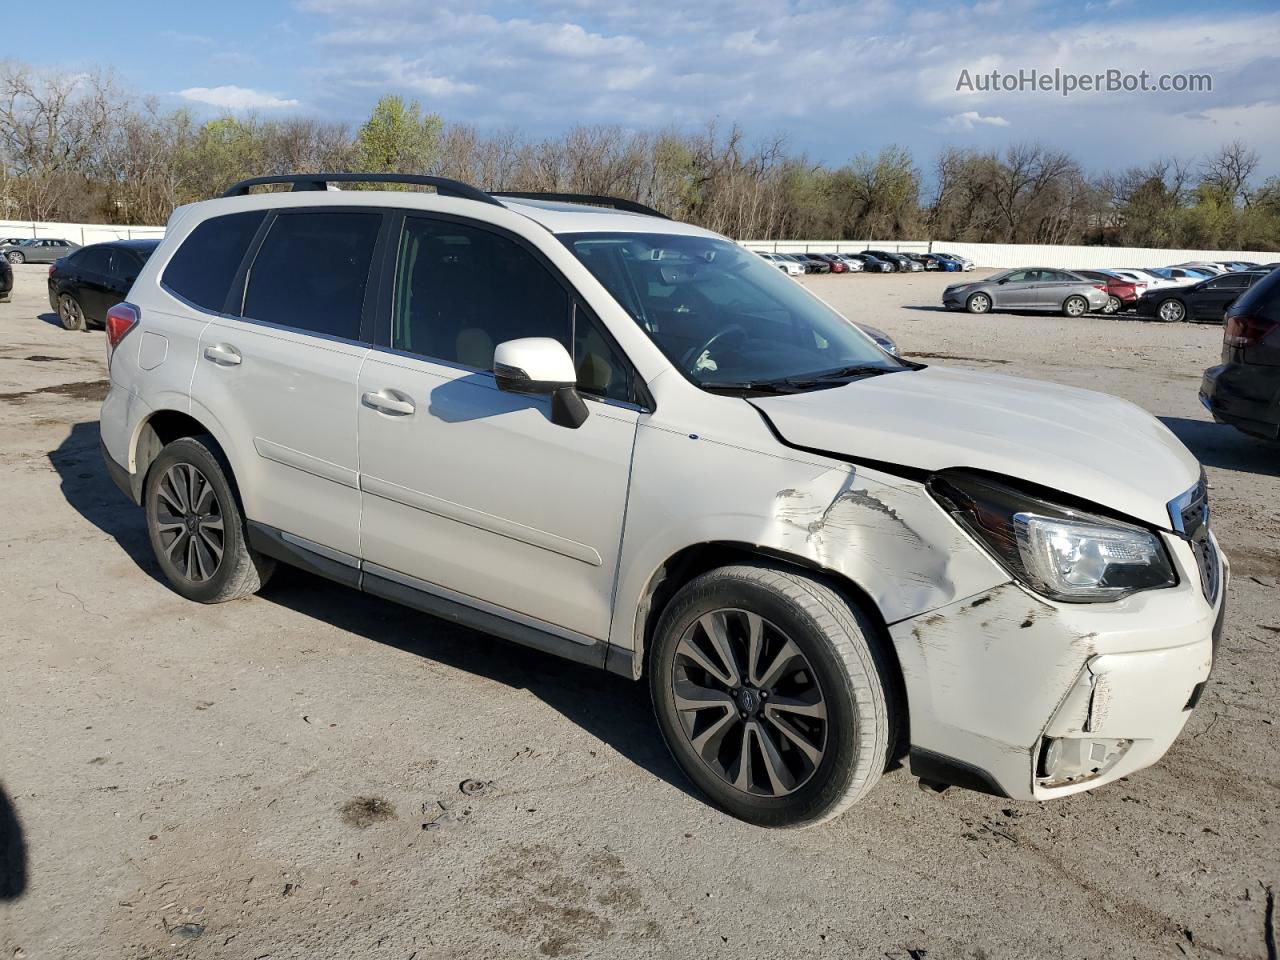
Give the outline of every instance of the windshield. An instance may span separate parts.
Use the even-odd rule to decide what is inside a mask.
[[[912,368],[883,351],[874,341],[795,282],[734,243],[713,238],[665,234],[593,233],[564,235],[560,237],[663,352],[691,381],[706,387],[806,378],[850,371],[887,372]]]

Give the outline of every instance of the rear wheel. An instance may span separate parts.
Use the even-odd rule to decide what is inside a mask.
[[[871,790],[884,769],[893,725],[893,690],[868,618],[823,583],[787,569],[760,564],[745,564],[709,571],[682,587],[665,610],[656,631],[649,672],[652,696],[659,725],[672,754],[687,775],[717,805],[736,817],[762,826],[787,827],[811,825],[837,816]]]
[[[231,486],[229,465],[211,436],[181,438],[167,445],[157,456],[148,473],[144,489],[144,503],[149,536],[158,562],[172,588],[185,598],[202,603],[222,602],[247,596],[262,588],[274,569],[274,561],[249,549],[246,526],[237,496]]]
[[[1070,296],[1063,302],[1063,314],[1068,317],[1076,318],[1082,316],[1088,312],[1089,306],[1088,302],[1084,297],[1078,296]]]
[[[992,304],[990,296],[984,293],[974,293],[966,300],[966,308],[970,313],[979,314],[983,314],[990,311]]]
[[[1157,319],[1164,322],[1181,322],[1186,319],[1186,306],[1178,299],[1167,299],[1159,304],[1156,313]]]
[[[1102,312],[1107,315],[1114,315],[1120,312],[1122,305],[1120,300],[1114,296],[1108,296],[1107,302]]]
[[[87,329],[87,322],[80,304],[73,295],[63,293],[58,296],[58,316],[65,329],[73,331],[78,330],[82,331]]]

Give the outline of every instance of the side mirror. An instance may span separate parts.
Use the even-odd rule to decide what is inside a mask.
[[[576,373],[572,359],[564,346],[552,338],[531,337],[507,341],[497,345],[494,354],[493,372],[499,389],[507,392],[551,396],[551,420],[558,425],[576,429],[588,418],[589,410],[576,389]]]

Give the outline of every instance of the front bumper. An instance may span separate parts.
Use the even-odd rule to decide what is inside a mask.
[[[1110,782],[1158,761],[1181,731],[1208,678],[1223,620],[1228,564],[1220,557],[1221,580],[1212,605],[1204,597],[1191,544],[1170,534],[1166,539],[1181,578],[1178,587],[1141,593],[1110,604],[1052,604],[1011,583],[889,627],[906,685],[910,721],[912,768],[919,775],[1024,800],[1043,800],[1087,790]],[[1098,770],[1075,778],[1045,776],[1044,756],[1053,739],[1086,757],[1100,743]],[[1119,755],[1108,757],[1108,749],[1117,743]]]

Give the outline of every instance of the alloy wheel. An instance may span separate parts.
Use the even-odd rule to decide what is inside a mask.
[[[1118,313],[1122,307],[1120,300],[1114,296],[1109,296],[1103,312],[1108,315],[1113,315]]]
[[[213,577],[221,564],[226,544],[222,510],[213,487],[203,473],[191,463],[176,463],[164,473],[157,488],[156,521],[161,549],[180,574],[192,582],[204,582]]]
[[[59,316],[65,329],[70,330],[80,329],[83,324],[83,317],[81,309],[77,301],[71,295],[64,294],[59,297]]]
[[[1169,299],[1161,303],[1158,309],[1158,315],[1160,319],[1166,322],[1180,322],[1184,318],[1185,310],[1182,303],[1176,300]]]
[[[1080,317],[1088,310],[1088,303],[1080,297],[1070,297],[1066,302],[1064,311],[1068,317]]]
[[[813,667],[795,642],[774,624],[751,611],[722,608],[699,617],[685,632],[675,647],[672,691],[680,725],[691,747],[709,769],[730,786],[756,797],[782,797],[799,789],[815,774],[827,747],[827,704]]]
[[[21,252],[15,251],[11,251],[6,255],[6,259],[12,264],[21,264],[25,262],[25,257]]]
[[[984,294],[976,294],[969,300],[969,308],[972,313],[985,313],[990,309],[991,303],[990,298]]]

